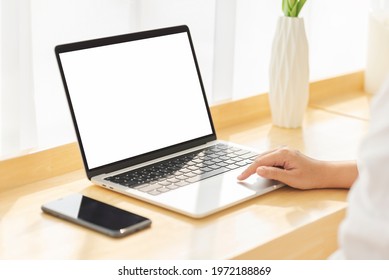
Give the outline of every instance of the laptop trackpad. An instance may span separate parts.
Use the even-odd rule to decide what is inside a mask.
[[[265,190],[265,192],[270,189],[274,189],[278,188],[283,185],[282,183],[278,182],[279,181],[265,179],[261,177],[255,176],[253,176],[248,179],[244,181],[239,182],[239,184],[250,189],[255,191],[256,192],[263,193]]]
[[[239,182],[236,178],[240,173],[236,171],[223,174],[223,176],[216,176],[203,181],[169,192],[158,197],[159,202],[171,206],[177,211],[193,217],[199,218],[246,200],[271,191],[283,186],[276,181],[272,181],[253,176],[243,182]]]

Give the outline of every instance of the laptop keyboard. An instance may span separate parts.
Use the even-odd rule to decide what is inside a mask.
[[[249,164],[259,155],[253,152],[224,144],[219,143],[215,145],[166,160],[147,166],[105,178],[106,180],[153,195],[158,195],[187,185]]]

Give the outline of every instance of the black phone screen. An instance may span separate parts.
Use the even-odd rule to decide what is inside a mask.
[[[113,236],[123,236],[149,226],[151,222],[148,218],[138,215],[91,198],[80,194],[75,194],[47,203],[42,206],[42,210],[48,213],[77,223]]]
[[[112,230],[119,230],[131,226],[147,219],[143,217],[135,214],[107,204],[90,198],[83,195],[79,204],[73,206],[78,208],[78,214],[77,218]]]

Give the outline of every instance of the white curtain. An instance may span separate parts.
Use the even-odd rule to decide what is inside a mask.
[[[0,60],[0,106],[1,110],[0,121],[0,142],[1,148],[0,153],[2,158],[18,154],[22,151],[35,147],[37,144],[36,121],[33,86],[32,56],[31,41],[31,12],[29,0],[1,0],[0,5],[0,23],[1,29],[0,38],[1,45]]]
[[[136,0],[0,0],[0,159],[21,155],[33,151],[54,147],[76,141],[67,105],[64,91],[54,53],[54,47],[59,44],[131,32],[130,26],[138,20],[131,11],[139,5]]]
[[[65,144],[76,140],[54,54],[54,46],[58,44],[172,25],[185,24],[189,25],[208,98],[211,104],[230,99],[237,99],[268,91],[268,77],[269,55],[276,22],[281,13],[281,1],[254,0],[77,0],[0,0],[0,158],[18,155],[32,148],[44,149]],[[364,53],[368,0],[308,1],[301,15],[305,18],[309,42],[310,55],[311,81],[362,69],[364,65]]]

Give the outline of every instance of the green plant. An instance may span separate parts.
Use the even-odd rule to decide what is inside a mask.
[[[298,17],[298,16],[306,1],[307,0],[283,0],[282,3],[282,9],[285,16],[290,17]]]

